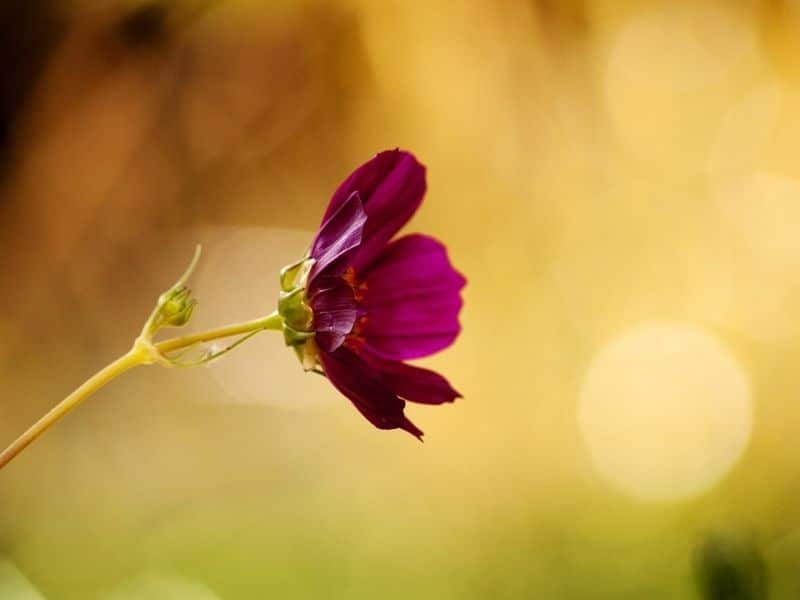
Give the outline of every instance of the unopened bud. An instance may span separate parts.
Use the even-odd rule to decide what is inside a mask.
[[[188,287],[182,287],[167,293],[165,298],[161,299],[158,322],[161,327],[171,326],[172,327],[181,327],[188,323],[190,319],[197,302],[192,296]]]

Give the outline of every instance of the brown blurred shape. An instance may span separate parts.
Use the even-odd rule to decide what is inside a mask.
[[[333,181],[350,161],[339,152],[355,104],[369,88],[370,79],[355,17],[346,11],[323,2],[272,8],[252,13],[232,5],[207,2],[75,5],[57,22],[53,4],[43,2],[4,4],[5,28],[14,32],[17,19],[26,17],[39,33],[28,38],[30,61],[0,87],[0,117],[14,132],[7,147],[15,150],[0,195],[0,241],[4,250],[0,285],[5,301],[5,339],[24,328],[27,336],[46,330],[51,339],[78,329],[90,338],[116,332],[120,323],[111,323],[131,307],[142,307],[164,282],[152,280],[164,270],[178,271],[185,257],[158,257],[161,245],[175,230],[197,223],[305,224],[326,200],[322,186]],[[360,74],[360,88],[348,85],[354,70]],[[14,62],[15,52],[6,52],[0,60]],[[307,172],[320,172],[319,179],[302,177]]]

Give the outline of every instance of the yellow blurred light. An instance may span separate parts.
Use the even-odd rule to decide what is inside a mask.
[[[724,227],[722,257],[711,266],[707,285],[713,287],[719,297],[716,305],[718,314],[741,331],[755,338],[778,339],[799,334],[800,320],[797,316],[797,300],[800,296],[800,239],[797,234],[800,224],[800,180],[763,171],[755,171],[745,176],[732,178],[717,190],[717,206]]]
[[[12,600],[44,600],[44,597],[24,575],[19,570],[14,564],[6,560],[0,560],[0,598]]]
[[[601,475],[623,491],[642,500],[659,501],[683,499],[703,492],[724,476],[741,455],[748,441],[752,426],[752,403],[748,377],[723,344],[701,329],[665,324],[654,324],[640,327],[608,343],[594,358],[585,376],[580,396],[578,417],[582,435],[595,467]]]
[[[756,168],[762,159],[766,147],[778,124],[779,114],[783,100],[783,93],[779,82],[768,74],[765,79],[727,110],[720,125],[710,155],[709,166],[709,176],[714,186],[724,184],[733,175],[749,172]]]
[[[698,158],[693,151],[701,150],[713,132],[713,118],[719,114],[717,107],[725,93],[724,83],[739,65],[758,56],[755,32],[751,23],[740,17],[736,12],[721,5],[667,3],[646,10],[630,19],[612,42],[604,83],[608,107],[618,135],[629,151],[638,157],[672,161],[684,159],[690,164]]]
[[[102,596],[103,600],[219,600],[219,596],[204,584],[173,576],[148,574],[140,576],[123,584],[109,594]]]
[[[721,122],[708,164],[708,174],[712,212],[697,251],[697,296],[705,313],[718,323],[759,339],[782,339],[800,334],[800,323],[795,308],[800,292],[800,245],[796,233],[800,224],[800,180],[796,165],[785,158],[795,155],[797,121],[793,116],[797,98],[796,91],[767,71],[752,89],[732,106]]]

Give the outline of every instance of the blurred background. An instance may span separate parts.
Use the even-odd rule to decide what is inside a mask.
[[[800,597],[800,452],[800,131],[800,2],[793,0],[650,1],[608,0],[242,1],[2,0],[0,17],[0,434],[4,446],[84,379],[128,348],[157,297],[182,272],[198,240],[206,249],[193,286],[201,302],[192,326],[198,329],[262,315],[275,308],[278,269],[304,253],[333,189],[352,169],[383,148],[410,148],[428,168],[428,198],[409,228],[445,239],[454,263],[467,277],[462,337],[451,349],[422,363],[445,373],[466,398],[446,407],[409,406],[408,414],[427,433],[424,446],[405,433],[376,431],[322,378],[304,375],[278,334],[263,334],[207,369],[141,369],[123,376],[62,422],[0,473],[0,597],[20,599],[482,598],[735,599]]]

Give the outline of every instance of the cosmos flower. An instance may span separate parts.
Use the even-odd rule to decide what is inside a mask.
[[[422,202],[426,187],[424,167],[409,153],[397,150],[383,152],[353,172],[338,188],[329,204],[306,258],[282,270],[279,310],[284,320],[284,334],[287,344],[294,347],[305,368],[322,373],[375,426],[382,429],[402,429],[421,439],[423,433],[404,414],[405,401],[427,404],[440,404],[453,401],[461,395],[440,374],[403,362],[435,353],[451,344],[460,332],[458,317],[462,304],[460,293],[466,281],[451,265],[444,246],[434,238],[415,233],[391,239],[408,222]]]

